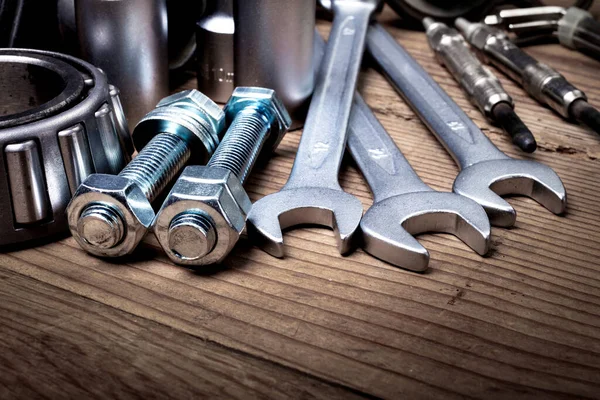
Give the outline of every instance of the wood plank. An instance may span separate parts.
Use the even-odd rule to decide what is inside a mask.
[[[206,397],[217,398],[328,398],[351,399],[364,397],[348,389],[337,387],[266,361],[226,349],[213,343],[201,341],[194,337],[73,294],[5,270],[0,270],[0,363],[0,398],[116,398],[173,399]]]
[[[135,334],[117,333],[133,340],[141,330],[156,330],[158,334],[144,333],[146,355],[142,367],[144,376],[156,379],[156,369],[146,366],[168,358],[182,348],[199,352],[180,368],[195,364],[213,371],[215,377],[183,393],[213,393],[221,379],[214,364],[206,365],[201,354],[214,351],[211,342],[235,351],[231,364],[246,363],[257,370],[255,378],[282,369],[282,381],[293,380],[292,388],[304,388],[302,377],[325,387],[334,398],[344,390],[386,398],[471,398],[600,398],[600,207],[598,203],[600,138],[583,127],[565,121],[530,98],[519,86],[497,74],[517,103],[517,111],[537,137],[540,149],[530,156],[519,152],[500,129],[489,124],[467,99],[446,70],[438,66],[422,34],[398,29],[389,10],[381,17],[388,29],[502,150],[516,158],[540,161],[556,169],[570,193],[566,216],[555,216],[530,199],[516,197],[509,200],[518,211],[518,222],[513,229],[492,229],[493,249],[489,257],[480,257],[451,235],[421,234],[419,240],[429,249],[432,258],[429,271],[419,275],[382,263],[359,250],[348,257],[339,257],[331,231],[311,227],[286,232],[286,259],[274,259],[243,241],[223,265],[196,271],[173,266],[160,251],[155,239],[149,236],[136,254],[120,262],[95,259],[79,249],[73,239],[0,255],[0,273],[18,279],[41,281],[46,292],[68,293],[77,310],[78,324],[72,334],[94,336],[86,328],[108,336],[114,333],[94,315],[106,315],[124,325],[139,324]],[[361,75],[360,91],[423,180],[437,190],[449,191],[458,170],[454,162],[374,67],[367,65]],[[556,45],[527,48],[528,52],[556,67],[589,95],[591,105],[600,106],[599,62]],[[268,165],[257,167],[246,187],[253,201],[280,189],[288,178],[301,132],[290,132]],[[340,181],[345,190],[359,197],[366,209],[372,202],[368,187],[349,158],[344,164]],[[56,315],[34,304],[45,304],[44,296],[20,291],[0,281],[0,290],[8,300],[13,291],[25,316]],[[154,359],[147,349],[157,349],[167,334],[177,336],[180,347],[168,347]],[[104,354],[133,363],[128,347],[104,348]],[[234,374],[232,386],[242,395],[246,382]],[[80,363],[70,355],[64,362],[91,369],[89,359]],[[263,396],[271,394],[261,385],[250,388]],[[322,22],[319,28],[326,34],[328,24]],[[195,86],[193,79],[180,88]]]

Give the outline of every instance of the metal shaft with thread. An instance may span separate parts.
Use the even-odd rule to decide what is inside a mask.
[[[222,168],[228,170],[238,178],[242,184],[246,181],[269,135],[271,127],[276,118],[271,111],[262,107],[247,107],[237,113],[233,121],[206,167],[211,168]],[[206,214],[192,210],[180,214],[171,221],[169,228],[169,245],[172,252],[182,259],[193,260],[199,260],[210,253],[219,239],[213,222]]]
[[[216,151],[207,165],[209,167],[217,167],[227,169],[237,177],[243,185],[244,184],[268,136],[270,127],[274,119],[269,110],[250,107],[239,112],[235,118]]]

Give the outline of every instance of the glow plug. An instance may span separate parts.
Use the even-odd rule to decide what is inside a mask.
[[[585,125],[600,134],[600,112],[588,103],[586,95],[580,90],[571,84],[560,73],[530,56],[510,41],[507,35],[501,30],[479,23],[472,23],[460,17],[456,22],[456,26],[466,39],[480,54],[484,61],[492,64],[501,70],[518,83],[535,99],[551,108],[563,117],[567,119],[571,118]]]
[[[501,126],[512,138],[512,142],[524,151],[530,153],[536,150],[537,145],[533,135],[514,110],[514,104],[510,95],[506,92],[497,78],[489,69],[484,66],[470,50],[461,34],[453,28],[429,18],[425,18],[423,22],[430,46],[435,53],[438,61],[448,69],[467,94],[472,103],[492,122]]]

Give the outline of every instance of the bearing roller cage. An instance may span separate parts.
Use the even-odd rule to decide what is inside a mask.
[[[40,239],[68,231],[65,210],[73,191],[86,176],[93,172],[116,174],[123,168],[133,152],[133,147],[116,88],[110,86],[104,73],[90,64],[70,56],[51,52],[25,49],[0,49],[0,75],[4,78],[0,84],[2,89],[0,111],[0,246]],[[50,84],[42,82],[55,80]]]

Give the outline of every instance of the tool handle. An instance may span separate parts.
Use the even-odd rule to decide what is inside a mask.
[[[493,144],[421,66],[407,53],[405,49],[390,36],[380,24],[374,24],[369,30],[367,37],[367,46],[371,54],[381,67],[387,77],[396,89],[430,130],[447,149],[461,169],[481,161],[508,158],[499,150]]]
[[[348,142],[348,149],[368,183],[374,196],[374,201],[378,202],[388,198],[406,193],[428,191],[432,190],[419,178],[397,146],[360,95],[356,93],[354,99],[350,122]]]
[[[315,91],[309,109],[303,133],[290,177],[285,188],[313,186],[331,188],[340,190],[338,175],[347,139],[348,122],[357,80],[364,51],[366,31],[372,14],[375,10],[375,3],[368,1],[349,2],[342,1],[333,3],[335,16],[326,51],[317,78]]]
[[[600,60],[600,22],[595,20],[589,12],[575,7],[570,7],[567,11],[564,17],[560,20],[558,30],[558,35],[560,43],[566,47],[580,51]]]

